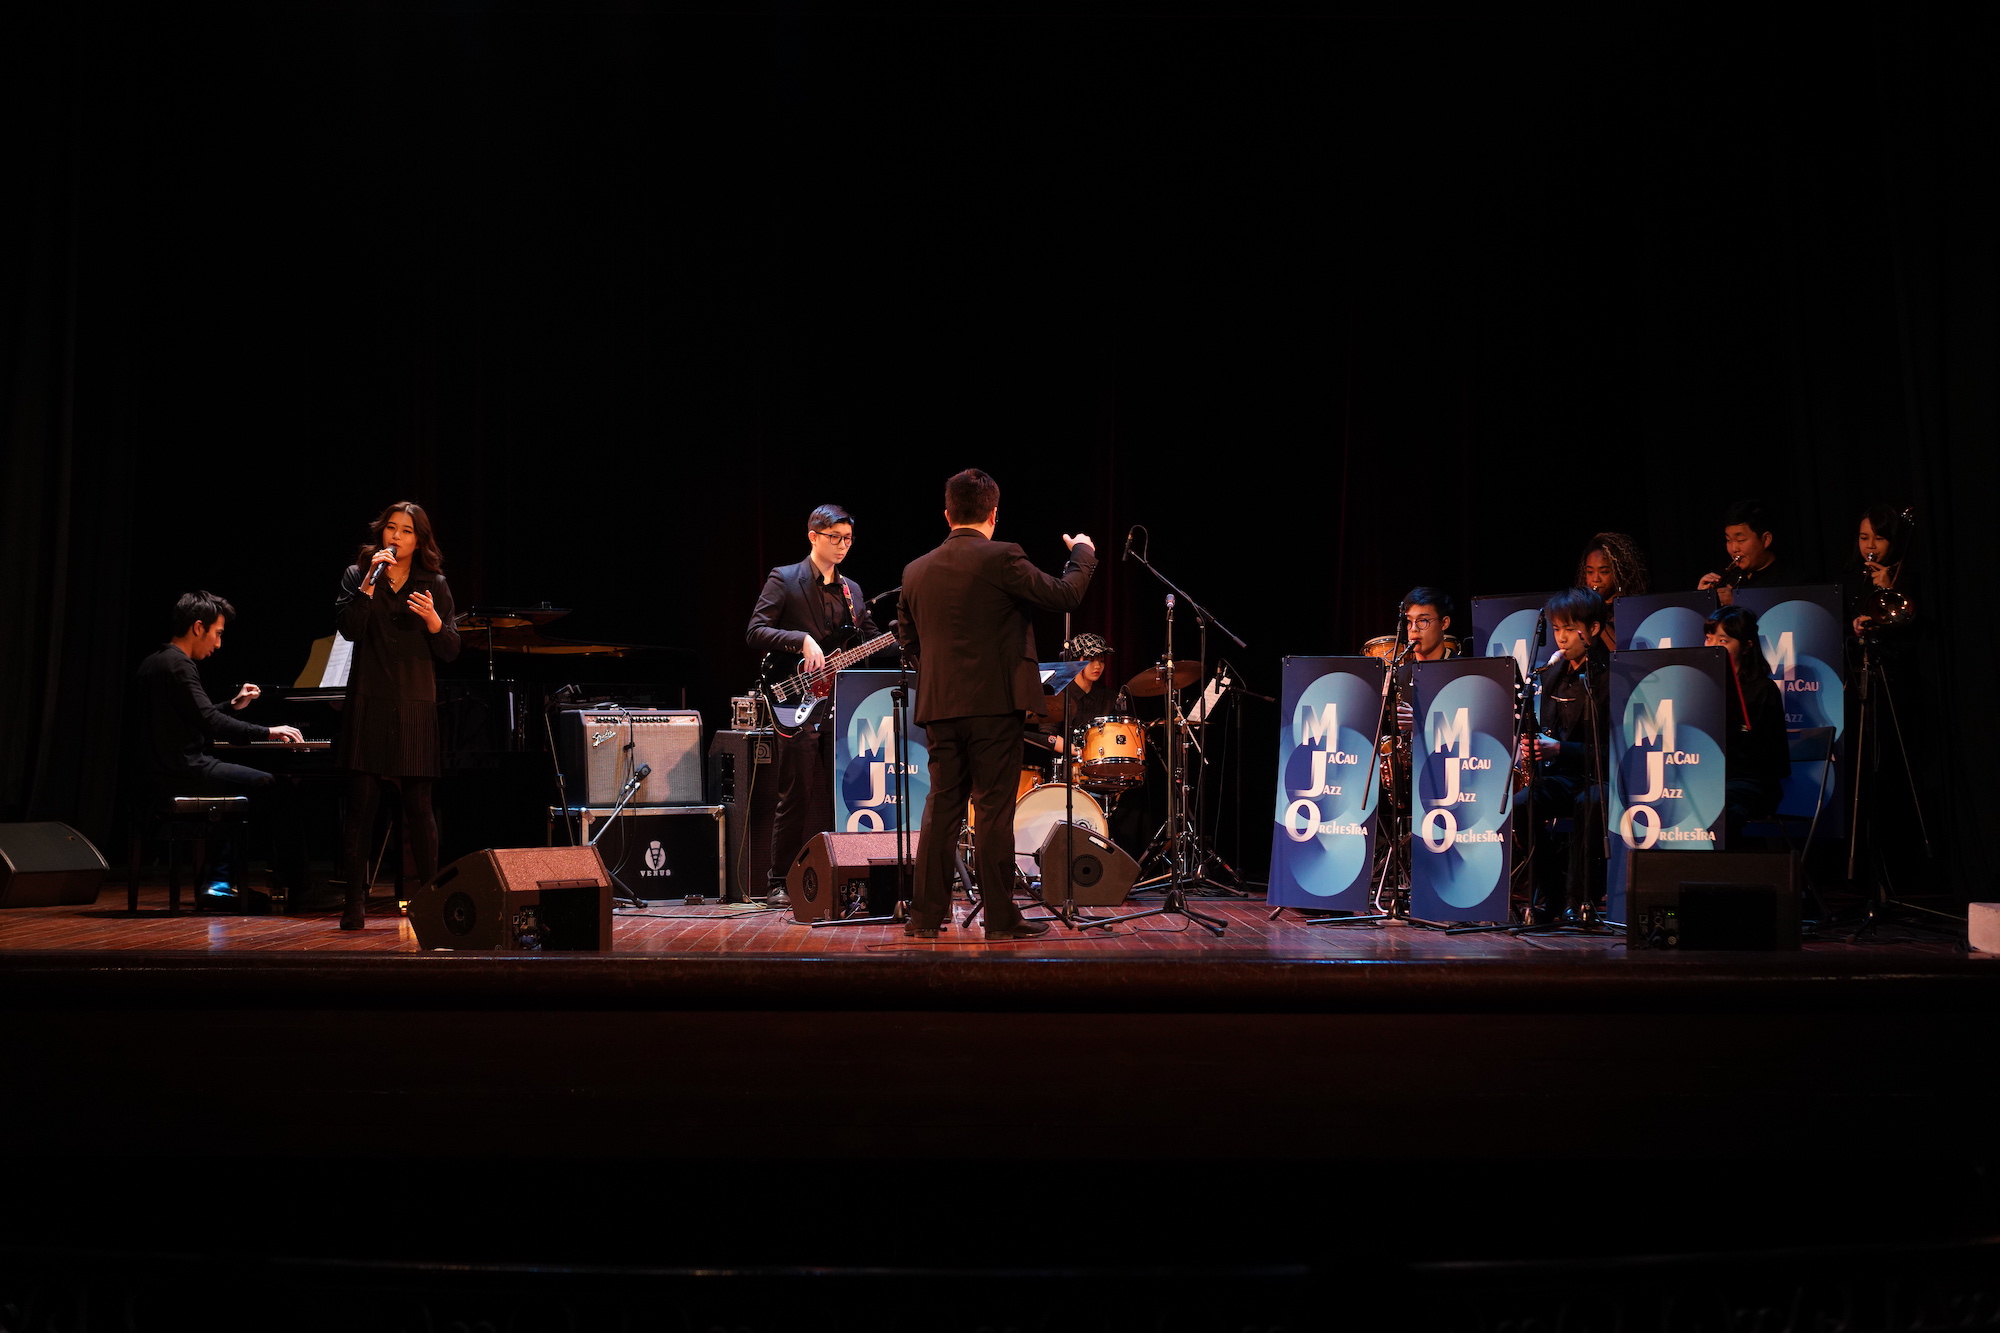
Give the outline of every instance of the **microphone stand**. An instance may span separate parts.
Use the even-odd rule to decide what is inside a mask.
[[[1382,767],[1381,747],[1385,729],[1389,726],[1388,703],[1393,691],[1397,672],[1411,645],[1404,640],[1387,664],[1378,698],[1378,718],[1372,741],[1362,807],[1367,810],[1371,803],[1369,788],[1378,788]],[[1383,852],[1382,870],[1372,897],[1374,912],[1335,916],[1308,918],[1307,925],[1341,925],[1393,919],[1394,913],[1381,908],[1381,898],[1401,837],[1396,820],[1392,817]],[[1387,799],[1390,795],[1385,787],[1376,792],[1377,799]],[[1382,821],[1378,815],[1376,828],[1381,829]],[[1403,633],[1399,619],[1398,638]],[[1274,911],[1270,918],[1275,920],[1279,912]]]
[[[609,829],[638,790],[649,773],[635,772],[625,783],[618,802],[602,822],[597,832],[591,837],[586,845],[595,848],[598,841]],[[643,908],[648,904],[635,891],[624,888],[622,882],[613,877],[613,883],[624,892],[613,895],[629,906]]]

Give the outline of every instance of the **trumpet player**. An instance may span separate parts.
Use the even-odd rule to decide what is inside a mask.
[[[1703,575],[1696,585],[1698,590],[1714,589],[1722,606],[1733,605],[1735,587],[1790,587],[1807,581],[1790,562],[1781,561],[1774,548],[1776,542],[1774,526],[1766,506],[1752,499],[1733,503],[1723,515],[1723,538],[1729,562],[1722,571]]]

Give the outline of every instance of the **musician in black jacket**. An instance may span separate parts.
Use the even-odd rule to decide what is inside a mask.
[[[853,518],[841,507],[827,503],[814,509],[808,519],[809,555],[804,561],[770,570],[745,634],[750,647],[759,652],[800,654],[799,670],[819,671],[828,650],[875,637],[878,633],[858,583],[837,571],[852,550]],[[792,862],[809,838],[833,828],[833,731],[831,703],[822,703],[795,734],[777,739],[777,795],[768,878],[768,901],[774,908],[788,905],[783,885]]]
[[[1761,652],[1758,615],[1747,607],[1724,607],[1705,626],[1705,645],[1725,648],[1730,653],[1733,680],[1724,689],[1726,722],[1725,829],[1732,846],[1747,821],[1771,819],[1782,797],[1782,782],[1792,773],[1784,703]]]
[[[1034,608],[1071,611],[1081,602],[1097,562],[1088,536],[1063,537],[1071,556],[1059,579],[1036,568],[1019,545],[993,541],[999,494],[997,483],[982,471],[970,468],[947,481],[945,515],[951,530],[943,544],[905,568],[897,618],[898,642],[918,673],[914,722],[927,728],[930,788],[916,855],[915,897],[906,934],[933,939],[950,910],[952,859],[970,800],[977,824],[977,872],[988,939],[1023,938],[1045,932],[1046,924],[1025,922],[1011,899],[1016,866],[1011,814],[1025,716],[1044,708],[1031,616]]]
[[[1736,587],[1756,588],[1797,586],[1813,581],[1799,561],[1779,558],[1774,518],[1761,502],[1747,500],[1734,503],[1723,514],[1723,539],[1728,561],[1722,572],[1703,575],[1697,584],[1697,590],[1715,590],[1721,606],[1733,605],[1733,592]]]
[[[302,734],[290,726],[264,727],[239,720],[210,700],[196,665],[220,649],[227,621],[237,613],[226,599],[204,591],[185,594],[176,602],[171,640],[142,661],[134,678],[132,697],[133,770],[138,782],[138,804],[149,812],[159,812],[173,796],[248,795],[259,799],[273,787],[273,775],[259,769],[223,762],[205,748],[212,742],[304,741]],[[210,892],[226,888],[225,873],[234,848],[220,842],[210,847]],[[228,710],[239,712],[260,696],[258,686],[245,683],[228,703]],[[289,873],[273,867],[297,889],[296,867]]]
[[[1574,821],[1565,858],[1539,853],[1533,914],[1537,920],[1551,920],[1558,910],[1557,893],[1562,893],[1569,911],[1601,902],[1604,894],[1603,787],[1607,774],[1610,715],[1608,653],[1601,635],[1609,613],[1597,592],[1579,587],[1559,594],[1545,605],[1544,615],[1562,660],[1543,672],[1538,713],[1540,735],[1532,744],[1523,737],[1523,758],[1535,766],[1531,809],[1538,820],[1569,818]],[[1556,870],[1567,869],[1559,889]]]

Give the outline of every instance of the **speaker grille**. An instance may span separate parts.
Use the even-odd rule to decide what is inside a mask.
[[[443,923],[451,935],[463,938],[471,933],[477,925],[477,910],[473,898],[464,892],[455,892],[445,902],[442,909]]]

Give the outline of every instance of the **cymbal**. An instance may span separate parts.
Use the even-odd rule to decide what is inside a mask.
[[[1168,689],[1165,667],[1155,666],[1142,671],[1126,682],[1123,688],[1128,694],[1137,697],[1152,697],[1164,695]],[[1201,664],[1197,661],[1177,661],[1172,664],[1172,688],[1179,689],[1195,684],[1201,677]]]
[[[518,629],[549,624],[569,614],[568,608],[537,607],[531,608],[497,607],[474,607],[458,616],[455,625],[461,632],[472,631]]]

